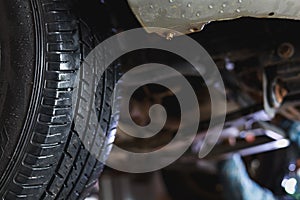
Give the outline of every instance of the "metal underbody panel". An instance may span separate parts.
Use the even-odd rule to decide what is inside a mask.
[[[168,36],[173,36],[172,33],[165,33],[151,29],[151,30],[146,27],[161,27],[171,29],[186,34],[199,31],[203,28],[205,24],[214,21],[233,19],[241,17],[273,18],[300,19],[300,0],[128,0],[130,6],[136,17],[148,32],[156,32],[161,35]]]

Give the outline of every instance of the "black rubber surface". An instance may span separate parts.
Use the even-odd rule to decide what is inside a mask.
[[[75,6],[75,1],[69,0],[0,0],[0,14],[1,66],[0,85],[2,84],[0,92],[0,104],[1,108],[0,135],[0,198],[8,199],[82,199],[95,182],[103,168],[103,164],[96,160],[83,146],[74,127],[73,116],[73,104],[74,96],[84,101],[96,95],[97,105],[90,105],[87,110],[97,109],[98,121],[102,128],[106,131],[106,135],[92,138],[94,145],[101,150],[102,155],[108,155],[110,144],[114,137],[115,122],[117,113],[112,114],[110,106],[112,93],[116,77],[116,69],[112,67],[106,71],[100,83],[92,83],[88,77],[83,77],[84,71],[78,69],[86,56],[100,41],[83,19],[79,18]],[[78,85],[88,84],[98,88],[97,94],[86,93],[83,87],[74,88],[77,76],[81,77]],[[85,122],[82,126],[91,129],[95,127],[89,127],[89,122],[84,113],[75,113],[81,116]]]

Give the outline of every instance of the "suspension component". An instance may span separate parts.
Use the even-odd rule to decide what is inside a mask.
[[[264,86],[264,106],[266,111],[270,116],[274,116],[278,112],[284,112],[288,108],[297,108],[300,104],[300,63],[292,63],[294,64],[289,64],[269,66],[264,69],[264,78],[263,82]],[[296,112],[293,112],[293,120],[300,120],[300,112],[297,112],[298,109],[292,109]]]

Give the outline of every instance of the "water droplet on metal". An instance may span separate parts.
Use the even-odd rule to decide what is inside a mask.
[[[211,9],[213,8],[213,5],[209,5],[208,8]]]
[[[224,11],[222,10],[218,11],[221,13],[224,13]]]
[[[242,0],[238,0],[238,3],[242,3]]]
[[[185,18],[185,15],[184,14],[180,15],[183,17],[181,18]]]
[[[200,15],[199,11],[198,13],[197,11],[196,16],[199,17]]]
[[[189,3],[188,2],[187,7],[191,7],[191,3]]]
[[[224,2],[222,5],[223,9],[224,8],[227,6]]]
[[[173,3],[175,1],[173,0],[169,0],[170,3]]]
[[[237,9],[236,12],[240,13],[242,11],[239,9]]]
[[[154,8],[153,5],[150,5],[150,8],[153,9]]]

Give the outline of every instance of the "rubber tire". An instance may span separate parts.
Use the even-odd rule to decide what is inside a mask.
[[[116,121],[118,113],[111,113],[110,105],[112,93],[116,78],[116,71],[114,66],[107,70],[98,86],[97,94],[86,94],[79,88],[74,88],[80,65],[88,54],[100,41],[90,30],[89,26],[77,15],[73,0],[0,0],[0,36],[1,42],[0,107],[0,160],[0,199],[83,199],[97,180],[104,165],[88,152],[82,144],[74,127],[72,102],[75,95],[80,94],[81,98],[88,99],[93,95],[99,96],[98,105],[90,105],[89,109],[105,110],[109,115],[98,116],[99,122],[106,131],[106,136],[94,138],[95,144],[100,145],[103,155],[109,154],[109,143],[113,140],[116,127]],[[95,85],[87,79],[81,78],[80,83]],[[82,124],[87,129],[88,119],[86,124]],[[98,112],[99,115],[104,112]]]

